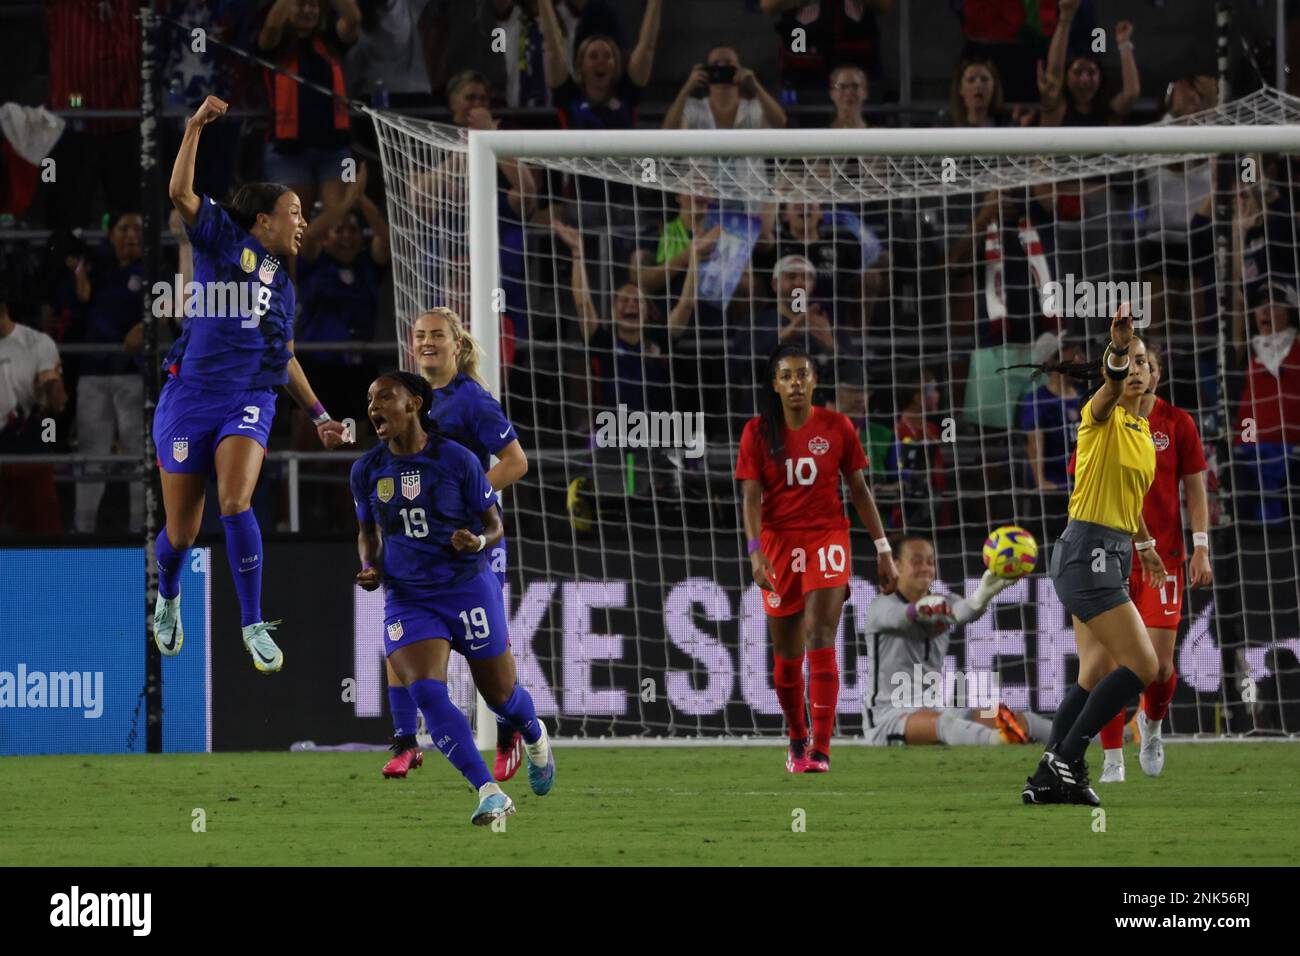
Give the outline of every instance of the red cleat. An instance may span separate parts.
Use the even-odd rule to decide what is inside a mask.
[[[809,751],[807,758],[808,765],[805,772],[822,773],[828,773],[830,768],[828,755],[814,751]]]
[[[808,741],[791,739],[787,750],[786,769],[788,773],[801,773],[810,772],[811,768],[808,753]]]
[[[410,769],[417,769],[421,767],[423,762],[423,754],[416,746],[403,747],[400,743],[396,743],[392,746],[396,754],[383,766],[382,773],[385,778],[405,778]]]
[[[496,757],[493,770],[493,776],[497,782],[505,782],[515,775],[522,763],[523,758],[524,746],[522,735],[517,731],[512,731],[510,736],[502,737],[499,733]]]

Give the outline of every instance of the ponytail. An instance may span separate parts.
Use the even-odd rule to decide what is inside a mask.
[[[787,344],[778,347],[769,357],[766,387],[761,391],[759,405],[763,428],[773,460],[779,465],[785,456],[784,441],[785,418],[781,397],[771,385],[776,376],[780,361],[787,358],[802,358],[811,360],[809,354],[801,345]]]
[[[449,307],[433,307],[416,318],[426,315],[434,315],[442,317],[447,323],[450,333],[457,346],[456,359],[457,371],[464,374],[487,390],[487,386],[479,372],[479,366],[483,353],[482,347],[465,326],[456,312]]]
[[[1034,382],[1044,374],[1056,372],[1076,380],[1086,385],[1096,382],[1104,383],[1107,378],[1103,365],[1106,350],[1103,349],[1102,356],[1089,362],[1063,362],[1056,359],[1049,359],[1041,364],[1023,363],[997,369],[999,374],[1011,369],[1024,368],[1035,369],[1029,378]],[[1130,350],[1133,342],[1142,341],[1149,354],[1152,349],[1140,336],[1134,335],[1130,342]]]

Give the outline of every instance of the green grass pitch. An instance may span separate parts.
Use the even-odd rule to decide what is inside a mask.
[[[502,833],[468,824],[475,798],[436,751],[406,781],[385,781],[379,774],[384,754],[289,753],[141,756],[5,757],[0,787],[0,865],[370,865],[413,864],[862,865],[1291,865],[1300,855],[1300,831],[1293,825],[1300,798],[1300,746],[1272,744],[1169,744],[1165,775],[1147,779],[1129,747],[1127,784],[1099,786],[1105,821],[1087,807],[1023,807],[1018,791],[1039,752],[1031,747],[887,749],[837,746],[830,775],[788,775],[777,747],[566,749],[559,744],[557,788],[544,799],[530,794],[524,770],[505,786],[519,808]],[[203,810],[206,832],[194,832],[195,810]]]

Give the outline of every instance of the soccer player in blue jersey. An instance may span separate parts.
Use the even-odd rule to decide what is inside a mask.
[[[210,95],[188,122],[172,172],[169,194],[185,226],[193,251],[193,286],[187,290],[183,331],[163,363],[170,375],[161,392],[152,426],[167,522],[156,543],[160,590],[154,613],[154,639],[162,655],[178,654],[184,641],[179,602],[179,579],[183,557],[200,529],[208,478],[215,468],[227,552],[240,605],[243,640],[257,670],[268,673],[281,669],[284,655],[268,633],[280,622],[264,621],[261,613],[262,537],[250,504],[263,462],[275,406],[274,385],[285,385],[294,399],[311,414],[323,444],[330,449],[344,442],[343,426],[325,413],[293,353],[294,290],[284,266],[285,258],[297,254],[306,223],[298,196],[281,184],[261,183],[242,186],[227,208],[193,191],[195,160],[202,127],[226,113],[227,103]]]
[[[480,349],[452,309],[439,307],[418,316],[413,326],[411,346],[418,369],[433,391],[428,413],[437,430],[474,452],[494,491],[500,492],[528,472],[527,458],[513,428],[501,406],[484,385],[477,372]],[[414,744],[416,706],[390,666],[388,673],[390,706],[395,724],[394,755],[383,768],[385,777],[405,777],[409,768],[421,766],[422,756]],[[499,720],[494,775],[498,781],[510,780],[523,761],[523,738],[505,722]],[[507,558],[505,537],[489,552],[489,565],[504,588]],[[491,456],[496,455],[499,463],[489,468]],[[500,510],[500,495],[493,500]]]
[[[503,527],[493,488],[473,452],[437,432],[424,411],[434,402],[427,381],[411,373],[389,372],[377,378],[368,391],[368,414],[381,442],[353,464],[351,482],[359,526],[358,548],[362,566],[356,581],[369,591],[385,584],[385,647],[389,666],[421,711],[436,746],[478,792],[480,801],[471,821],[479,826],[514,812],[514,805],[495,782],[477,750],[469,723],[449,697],[446,666],[452,649],[465,656],[476,686],[491,709],[525,739],[530,787],[539,797],[549,793],[554,783],[555,759],[530,694],[516,681],[500,584],[487,562],[487,552],[501,540]]]

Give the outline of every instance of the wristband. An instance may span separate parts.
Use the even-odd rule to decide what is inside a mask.
[[[889,541],[887,537],[883,537],[875,539],[874,544],[877,551],[878,555],[891,554],[892,550]]]
[[[362,570],[370,570],[373,566],[370,562],[366,561],[362,561]]]
[[[308,411],[308,413],[312,418],[313,424],[318,426],[330,420],[330,416],[321,403],[318,399]]]
[[[1138,552],[1154,549],[1157,541],[1152,537],[1140,542],[1135,542],[1135,547]]]
[[[1111,365],[1111,354],[1107,353],[1104,363],[1104,368],[1107,376],[1113,380],[1122,380],[1128,378],[1129,366],[1129,361],[1126,357],[1124,363],[1118,367]]]
[[[751,555],[757,551],[759,551],[761,547],[761,543],[759,538],[752,538],[748,540],[748,554]]]
[[[483,534],[479,534],[478,537],[479,543],[478,552],[482,552],[486,546],[486,536]]]
[[[1130,40],[1131,41],[1122,41],[1119,43],[1117,48],[1122,51],[1127,49],[1130,50],[1134,48],[1134,42]]]
[[[1192,536],[1194,547],[1204,547],[1208,549],[1209,543],[1209,536],[1207,532],[1193,532]]]

